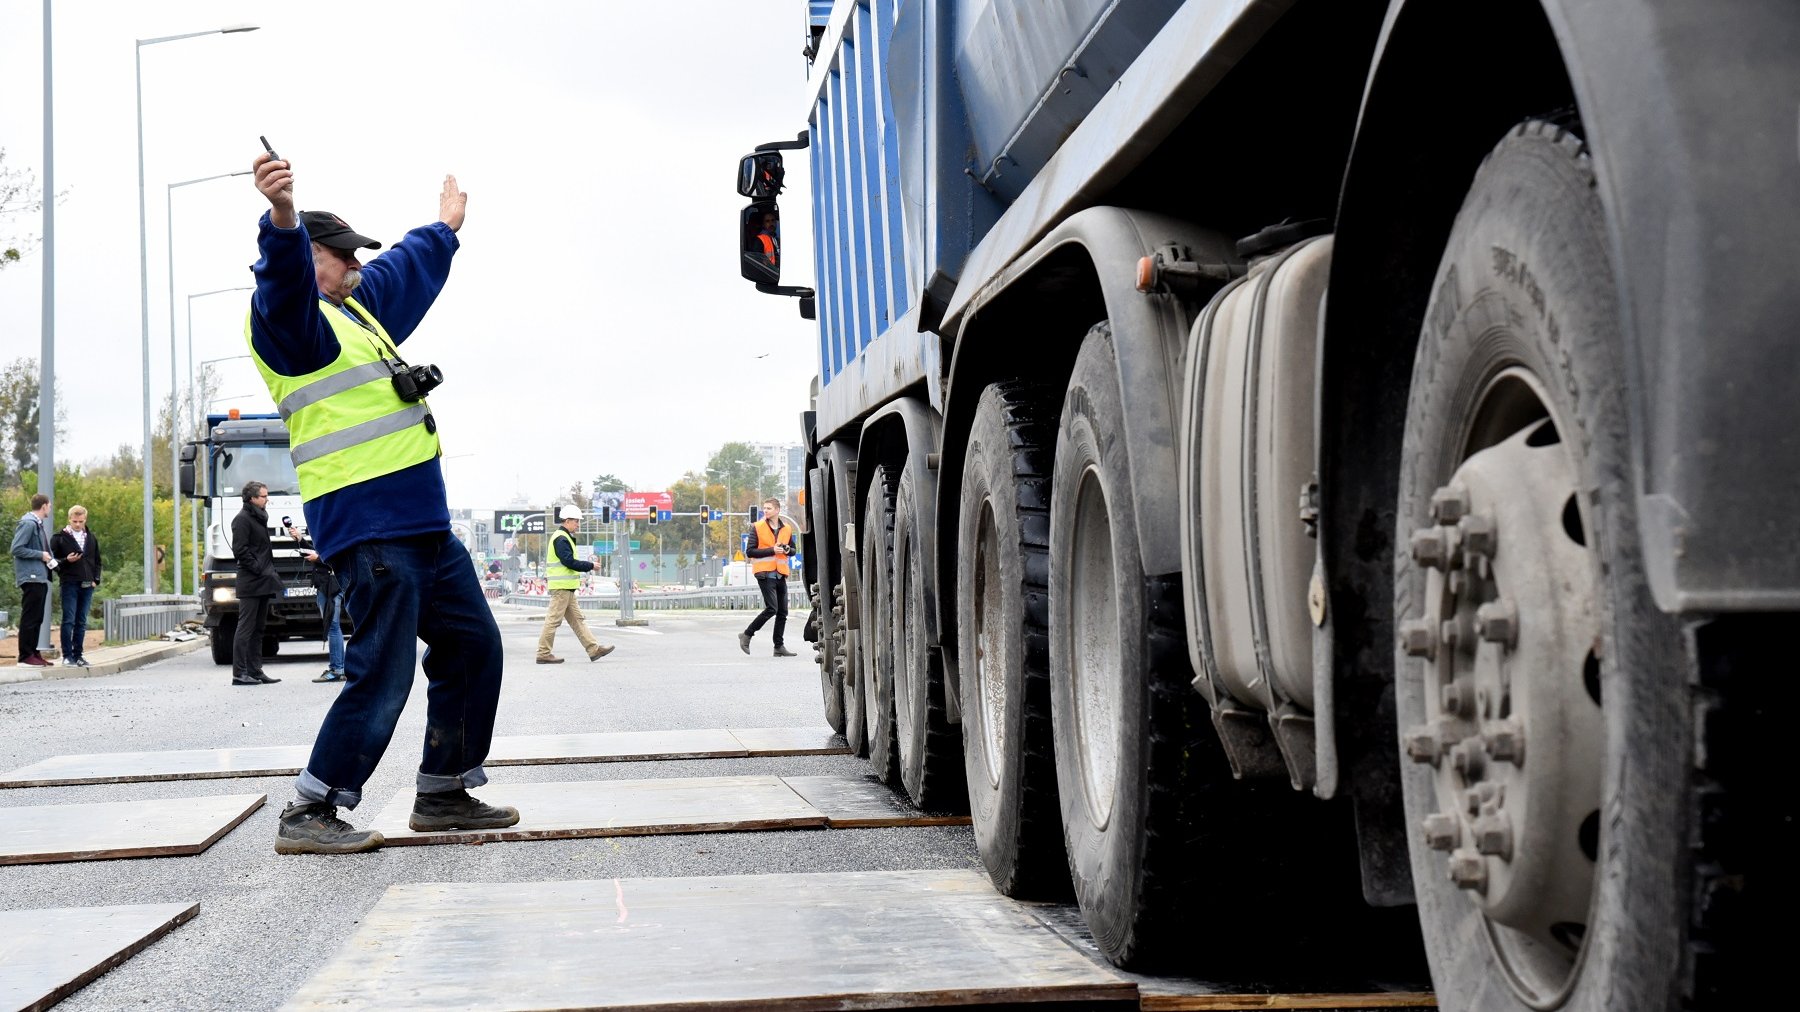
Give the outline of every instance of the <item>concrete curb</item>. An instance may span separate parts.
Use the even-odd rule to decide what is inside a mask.
[[[87,668],[56,666],[47,668],[15,667],[0,668],[0,684],[108,676],[142,667],[164,659],[193,651],[208,644],[208,637],[200,636],[192,641],[149,641],[116,647],[104,647],[93,652],[106,655]]]

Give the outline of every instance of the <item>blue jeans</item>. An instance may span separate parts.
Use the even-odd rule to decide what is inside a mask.
[[[418,639],[427,643],[422,666],[428,679],[426,730],[416,789],[421,793],[447,792],[487,783],[483,766],[490,747],[502,675],[502,649],[499,631],[465,549],[449,531],[437,534],[364,542],[332,558],[356,633],[346,652],[346,680],[326,716],[296,790],[301,798],[354,809],[361,799],[361,790],[386,750],[412,686]]]
[[[92,586],[82,587],[78,581],[61,583],[62,620],[61,625],[61,652],[65,661],[81,659],[92,597],[96,588]]]
[[[344,605],[343,596],[341,592],[331,597],[329,602],[322,594],[315,599],[326,626],[326,638],[329,654],[329,669],[333,672],[342,675],[345,669],[345,644],[341,624],[341,618]]]

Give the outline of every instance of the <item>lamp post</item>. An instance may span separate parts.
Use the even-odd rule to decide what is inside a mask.
[[[726,512],[727,528],[726,565],[731,562],[734,542],[732,531],[732,520],[735,507],[732,491],[732,472],[735,468],[735,462],[724,471],[727,487],[727,508]],[[719,470],[708,468],[709,473],[716,475],[721,474]]]
[[[155,591],[151,433],[150,369],[147,261],[147,236],[142,103],[142,49],[147,46],[216,34],[230,34],[258,30],[254,25],[235,25],[205,31],[135,40],[135,67],[139,208],[140,216],[140,293],[141,299],[143,431],[143,560],[146,595]]]
[[[174,287],[172,196],[176,188],[219,179],[250,174],[250,169],[235,172],[211,175],[168,184],[166,191],[165,226],[167,245],[166,268],[168,291],[171,403],[170,425],[171,447],[172,533],[171,543],[175,546],[173,572],[173,593],[182,593],[181,541],[180,511],[175,492],[178,476],[178,458],[180,441],[178,437],[178,397]],[[191,353],[191,326],[190,322],[190,349]]]
[[[187,373],[189,377],[190,400],[193,406],[192,432],[199,433],[203,420],[203,412],[198,396],[204,393],[203,389],[197,390],[199,377],[195,370],[192,339],[192,308],[194,299],[230,292],[253,290],[253,286],[237,286],[187,294]],[[194,497],[190,502],[190,521],[191,573],[198,590],[201,570],[199,551],[203,542],[200,534],[199,499]],[[174,464],[177,470],[171,480],[178,482],[178,456]],[[179,594],[179,577],[176,588]],[[215,359],[210,361],[222,361],[226,359]],[[231,358],[249,357],[242,355]]]

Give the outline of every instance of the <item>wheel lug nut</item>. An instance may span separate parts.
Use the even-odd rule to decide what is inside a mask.
[[[1482,855],[1495,856],[1505,860],[1510,860],[1513,844],[1513,838],[1509,819],[1503,814],[1495,813],[1482,816],[1475,821],[1473,832],[1476,849]]]
[[[1452,541],[1448,531],[1438,528],[1424,528],[1413,532],[1410,544],[1411,556],[1416,564],[1428,568],[1449,569],[1452,555]]]
[[[1485,736],[1486,750],[1494,760],[1519,765],[1523,764],[1524,742],[1522,728],[1514,721],[1503,721],[1495,725]]]
[[[1450,851],[1459,845],[1461,833],[1460,823],[1456,816],[1443,813],[1435,813],[1426,817],[1423,822],[1423,836],[1428,848],[1439,851]]]
[[[1469,500],[1467,491],[1462,485],[1453,483],[1437,489],[1432,496],[1431,509],[1433,520],[1438,524],[1447,526],[1454,525],[1469,512]]]
[[[1425,658],[1429,659],[1435,657],[1437,642],[1437,638],[1428,619],[1417,619],[1403,623],[1401,630],[1401,643],[1408,656]]]
[[[1477,610],[1476,623],[1477,631],[1482,639],[1510,648],[1516,645],[1519,631],[1519,618],[1516,606],[1508,598],[1501,598],[1482,605]]]
[[[1435,766],[1438,762],[1443,748],[1443,740],[1436,725],[1421,725],[1410,729],[1405,737],[1405,750],[1410,759],[1416,763],[1427,763]]]
[[[1478,784],[1466,790],[1463,796],[1467,813],[1471,816],[1498,811],[1503,799],[1503,789],[1497,784],[1488,782]]]
[[[1471,737],[1461,742],[1451,750],[1452,768],[1467,781],[1472,781],[1480,777],[1485,768],[1487,757],[1485,747],[1480,738]]]
[[[1459,848],[1453,852],[1449,860],[1449,877],[1458,887],[1484,893],[1487,885],[1487,873],[1484,858],[1475,852],[1466,848]]]
[[[1443,686],[1440,693],[1441,707],[1447,714],[1458,717],[1469,717],[1473,701],[1471,687],[1460,681],[1453,681]]]
[[[1467,553],[1491,558],[1497,549],[1497,529],[1494,520],[1486,514],[1470,514],[1461,518],[1457,525],[1460,532],[1464,549]]]
[[[1472,653],[1475,641],[1473,628],[1466,614],[1458,611],[1440,624],[1439,637],[1445,647],[1453,651],[1468,646]]]

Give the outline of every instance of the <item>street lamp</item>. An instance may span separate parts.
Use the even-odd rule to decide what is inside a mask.
[[[171,432],[172,544],[178,547],[174,553],[173,590],[177,595],[182,592],[181,544],[180,509],[173,492],[177,484],[179,447],[178,428],[178,397],[174,288],[172,199],[175,188],[203,182],[248,174],[251,170],[241,170],[236,172],[218,174],[167,184],[165,218],[167,245],[166,270],[168,285],[171,403]],[[191,320],[188,334],[191,360]]]
[[[732,473],[735,469],[735,462],[723,472],[708,467],[709,473],[716,475],[723,473],[725,477],[727,486],[727,508],[726,512],[727,530],[726,563],[730,564],[735,543],[733,539],[732,524],[733,515],[736,507],[732,493]]]
[[[259,26],[240,24],[205,31],[135,40],[135,69],[139,206],[140,216],[140,293],[141,299],[143,431],[143,563],[146,594],[154,593],[155,589],[151,444],[150,359],[149,342],[146,209],[142,104],[142,49],[146,46],[216,34],[228,34],[254,31]]]
[[[192,430],[197,433],[200,429],[203,418],[202,406],[196,395],[196,383],[198,379],[192,354],[192,308],[194,299],[230,292],[253,290],[253,286],[238,286],[187,294],[187,371],[190,381],[190,397],[194,412]],[[199,554],[202,542],[199,526],[199,499],[190,499],[190,545],[192,549],[191,569],[197,590],[200,578],[201,567]],[[172,482],[178,482],[178,456],[175,463],[176,470]],[[179,569],[177,569],[177,593],[179,593]],[[236,358],[249,356],[232,356]]]

